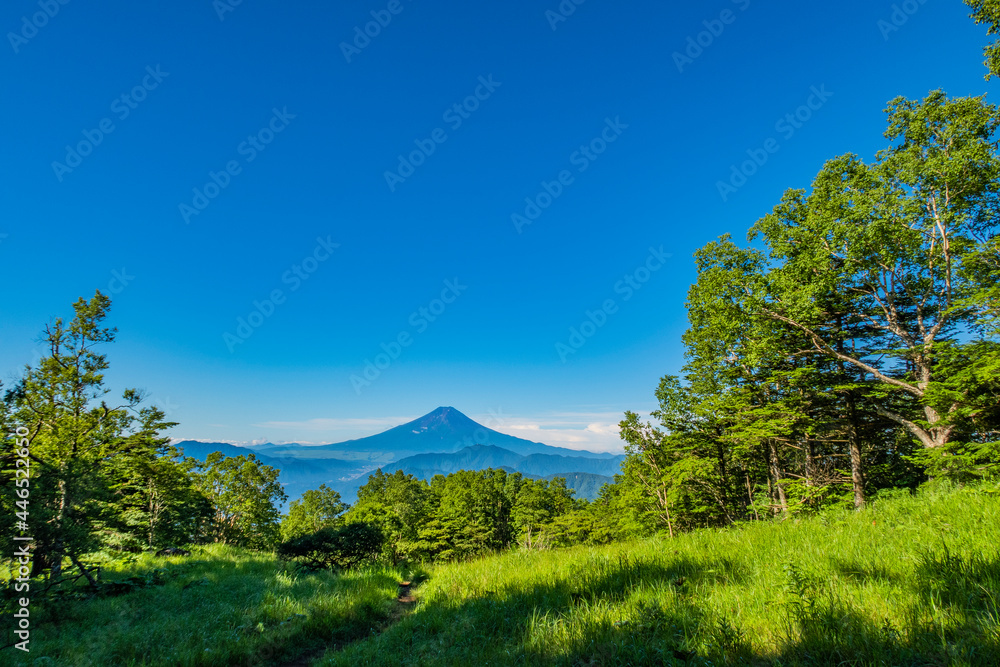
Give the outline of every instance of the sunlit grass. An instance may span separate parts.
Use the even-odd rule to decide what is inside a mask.
[[[326,655],[323,665],[548,664],[769,664],[1000,665],[1000,630],[997,607],[1000,590],[1000,497],[986,489],[941,489],[879,502],[863,513],[836,512],[782,523],[767,523],[605,547],[531,553],[517,552],[468,563],[429,568],[430,580],[417,591],[420,602],[414,613],[385,632]]]
[[[330,666],[381,665],[998,665],[1000,655],[1000,488],[986,487],[960,489],[941,487],[878,501],[862,513],[832,511],[819,516],[593,548],[508,553],[471,562],[404,570],[378,566],[343,574],[297,574],[273,557],[217,546],[196,549],[191,557],[164,559],[145,554],[135,563],[104,572],[105,580],[119,579],[168,568],[167,583],[115,597],[32,607],[31,655],[0,650],[0,663],[23,665],[279,665],[298,656],[324,656],[315,663]],[[411,612],[395,602],[399,579],[414,579],[419,602]]]

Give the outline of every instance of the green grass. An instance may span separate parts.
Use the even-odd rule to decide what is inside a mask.
[[[394,601],[401,572],[385,567],[341,575],[293,575],[272,558],[216,547],[168,562],[182,569],[168,584],[117,597],[72,603],[58,616],[48,609],[36,616],[29,659],[0,651],[0,663],[34,665],[279,665],[295,656],[322,655],[315,664],[327,666],[386,665],[1000,665],[1000,488],[936,488],[913,496],[898,494],[859,513],[836,511],[813,517],[594,548],[509,553],[465,563],[427,567],[414,610],[404,614]],[[163,566],[164,559],[145,557],[120,577]]]
[[[983,490],[942,489],[880,502],[861,514],[838,512],[796,521],[763,524],[606,547],[532,553],[517,552],[464,564],[430,568],[430,580],[417,591],[420,602],[412,614],[384,632],[327,655],[321,665],[642,665],[646,664],[917,665],[1000,665],[1000,496]]]
[[[65,666],[198,665],[269,665],[331,645],[339,645],[365,636],[385,622],[392,613],[399,575],[391,568],[375,567],[338,576],[328,573],[298,575],[270,555],[257,555],[217,545],[197,549],[191,557],[157,558],[147,554],[130,567],[104,573],[104,580],[117,580],[158,567],[173,571],[166,585],[140,589],[127,595],[33,608],[30,655],[9,648],[0,652],[0,664]]]

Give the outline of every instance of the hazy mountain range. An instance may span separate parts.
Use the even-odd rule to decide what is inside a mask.
[[[254,453],[264,464],[279,468],[281,481],[291,501],[306,491],[324,484],[339,491],[346,503],[354,502],[358,488],[366,482],[370,473],[379,468],[388,473],[400,470],[423,479],[460,470],[480,470],[493,467],[518,472],[532,478],[566,477],[568,487],[577,489],[577,497],[594,499],[603,484],[612,481],[611,477],[618,472],[624,456],[559,448],[497,432],[478,423],[452,407],[441,407],[424,416],[376,435],[329,445],[271,444],[242,447],[227,444],[186,441],[175,443],[185,455],[204,461],[210,453],[218,451],[229,457]]]

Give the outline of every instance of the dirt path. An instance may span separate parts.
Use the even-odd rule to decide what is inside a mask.
[[[398,591],[397,601],[398,605],[410,605],[416,602],[416,598],[411,595],[411,582],[407,581],[398,584],[399,592]]]
[[[378,631],[382,632],[401,620],[415,607],[417,600],[411,591],[411,582],[406,581],[398,583],[398,591],[396,603],[388,619]],[[332,644],[310,652],[292,661],[283,663],[279,667],[307,667],[331,650],[341,650],[352,642],[347,642],[343,644]]]

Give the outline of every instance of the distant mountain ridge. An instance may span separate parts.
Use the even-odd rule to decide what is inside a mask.
[[[229,444],[186,441],[174,443],[185,455],[204,461],[210,453],[218,451],[227,456],[254,454],[263,463],[281,470],[279,478],[291,500],[297,499],[303,492],[324,484],[340,492],[345,502],[353,503],[358,488],[367,482],[368,475],[378,468],[388,473],[400,470],[424,479],[461,470],[477,470],[499,468],[517,471],[527,476],[544,478],[556,475],[576,480],[582,486],[587,484],[589,497],[595,484],[594,475],[609,479],[619,471],[624,456],[554,447],[497,432],[474,421],[453,407],[441,407],[422,417],[372,436],[329,445],[269,444],[244,447]]]
[[[532,454],[524,456],[505,449],[493,446],[475,445],[451,454],[443,453],[426,453],[405,458],[383,467],[383,471],[406,469],[432,470],[437,473],[446,474],[463,470],[479,470],[489,468],[509,468],[518,472],[542,477],[560,473],[576,472],[611,476],[619,472],[624,456],[602,459],[545,454]]]
[[[453,454],[422,454],[406,458],[382,467],[383,472],[390,473],[400,470],[406,474],[428,481],[438,474],[446,475],[463,470],[484,470],[490,468],[503,470],[509,474],[518,473],[528,479],[541,479],[550,481],[557,477],[565,478],[567,486],[575,491],[575,497],[590,500],[598,498],[602,485],[614,482],[613,475],[618,473],[624,456],[613,459],[595,459],[534,454],[527,456],[520,456],[513,452],[490,446],[472,446]]]

